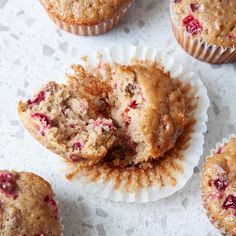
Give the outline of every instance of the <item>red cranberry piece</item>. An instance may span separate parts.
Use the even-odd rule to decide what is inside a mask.
[[[138,104],[136,103],[138,102],[134,101],[130,103],[132,104],[129,105],[129,108],[134,109],[136,109]]]
[[[185,26],[187,25],[194,20],[194,17],[191,15],[187,16],[182,20],[184,21],[182,21]]]
[[[122,115],[123,118],[126,125],[129,125],[130,124],[132,119],[131,118],[128,114],[128,113],[130,110],[128,106],[124,111]]]
[[[0,174],[0,191],[4,193],[9,197],[9,196],[13,196],[14,197],[16,195],[17,189],[16,176],[10,173],[6,173],[8,172]]]
[[[76,150],[81,150],[84,146],[85,145],[81,142],[77,142],[73,144],[73,149]]]
[[[138,105],[136,101],[132,101],[129,106],[125,109],[122,115],[122,116],[124,120],[126,125],[129,125],[130,124],[132,119],[131,118],[128,114],[128,113],[130,110],[131,109],[136,109]]]
[[[236,37],[236,35],[232,33],[230,33],[226,36],[230,39],[235,39]]]
[[[57,205],[53,198],[47,195],[44,200],[53,211],[54,211],[56,215],[57,217],[58,211]]]
[[[73,155],[73,154],[69,157],[69,161],[70,160],[73,162],[77,163],[85,159],[82,158],[77,156],[78,155]]]
[[[45,130],[50,129],[52,127],[50,119],[45,115],[37,112],[33,114],[32,113],[32,118],[35,119],[39,120],[39,121],[41,124],[39,132],[44,136],[45,134]]]
[[[40,91],[32,101],[30,98],[27,102],[28,105],[38,104],[45,99],[45,92],[44,91]]]
[[[128,114],[128,113],[130,110],[128,106],[124,111],[122,115],[123,118],[126,125],[129,125],[130,124],[132,119],[131,118]]]
[[[219,177],[221,178],[216,179],[213,183],[215,187],[218,191],[223,191],[227,188],[228,184],[228,181],[223,177]]]
[[[183,19],[183,24],[185,25],[186,29],[187,32],[192,34],[193,36],[196,35],[201,32],[203,28],[202,27],[202,26],[198,20],[196,19],[191,15],[188,16]]]
[[[198,20],[196,19],[194,20],[188,24],[188,26],[186,28],[187,32],[191,33],[192,35],[196,35],[202,31],[202,26]]]
[[[226,210],[230,209],[234,209],[235,211],[235,215],[236,213],[236,197],[232,195],[229,195],[226,199],[222,206],[222,208],[226,209]]]
[[[198,5],[200,4],[192,3],[191,2],[190,7],[191,11],[194,12],[199,9],[200,6]]]
[[[221,147],[217,150],[216,154],[221,154],[223,151],[223,147]]]
[[[103,129],[108,128],[110,130],[114,130],[116,129],[114,125],[113,125],[111,121],[97,120],[95,121],[92,122],[92,123],[94,127],[96,127],[105,128]]]

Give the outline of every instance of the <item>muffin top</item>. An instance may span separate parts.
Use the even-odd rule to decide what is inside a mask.
[[[17,235],[21,236],[25,235],[50,236],[57,236],[61,235],[61,229],[57,206],[54,200],[53,201],[54,194],[49,184],[40,177],[32,173],[21,172],[19,173],[12,171],[0,171],[0,235],[16,236]]]
[[[132,158],[134,163],[138,163],[152,159],[157,159],[174,146],[177,139],[182,132],[187,120],[185,101],[184,97],[175,80],[171,79],[170,75],[166,73],[157,64],[137,63],[129,66],[121,65],[117,65],[113,74],[113,79],[115,84],[114,88],[116,100],[115,108],[113,111],[113,118],[123,127],[133,143],[136,147],[135,154]]]
[[[211,219],[218,223],[218,227],[221,228],[223,227],[227,233],[231,233],[232,235],[236,235],[236,138],[234,138],[222,148],[219,148],[216,154],[208,158],[206,164],[204,165],[204,169],[202,181],[202,193],[204,205]]]
[[[113,17],[115,13],[125,6],[131,2],[131,0],[41,0],[42,3],[48,11],[56,17],[64,21],[72,24],[91,25],[95,25]]]
[[[177,27],[182,26],[183,29],[194,37],[197,37],[205,41],[209,44],[212,44],[226,48],[236,46],[236,1],[228,0],[220,1],[222,0],[171,0],[171,13],[173,22]]]

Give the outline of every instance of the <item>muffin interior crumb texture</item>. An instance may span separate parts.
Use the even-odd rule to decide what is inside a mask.
[[[202,183],[202,190],[204,206],[206,209],[210,219],[214,222],[219,229],[223,228],[228,235],[236,235],[236,138],[234,138],[222,147],[212,156],[208,158],[207,162],[204,166],[204,169]]]
[[[21,172],[19,173],[11,171],[0,171],[0,235],[13,236],[19,235],[56,236],[61,235],[61,228],[59,215],[57,206],[54,200],[54,194],[50,186],[46,181],[32,173]]]
[[[194,37],[198,37],[204,40],[209,44],[213,44],[218,46],[229,47],[236,47],[236,1],[228,0],[220,1],[222,0],[200,0],[196,1],[188,0],[171,0],[171,12],[173,24],[174,24],[178,27],[183,27],[185,31]]]
[[[54,82],[50,82],[43,87],[26,102],[20,102],[18,108],[20,117],[25,126],[36,139],[49,149],[65,158],[69,164],[81,168],[89,168],[98,165],[107,165],[112,168],[139,168],[144,169],[153,167],[153,161],[163,160],[167,156],[182,158],[180,151],[187,147],[190,133],[192,132],[194,121],[192,113],[196,106],[198,100],[190,96],[191,86],[170,77],[170,74],[166,72],[157,64],[139,61],[128,66],[117,64],[110,65],[101,63],[95,68],[89,67],[85,69],[80,65],[73,65],[74,74],[68,76],[68,85],[60,85]],[[171,163],[168,169],[174,168],[172,173],[182,168],[176,163]],[[175,183],[174,178],[170,182]]]
[[[56,17],[66,22],[74,24],[91,25],[95,25],[113,17],[119,11],[123,8],[128,6],[131,0],[86,0],[41,0],[42,4],[46,7],[50,14],[52,14]]]

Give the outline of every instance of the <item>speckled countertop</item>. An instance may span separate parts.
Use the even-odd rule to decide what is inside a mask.
[[[201,77],[208,90],[209,96],[212,102],[209,111],[209,119],[204,154],[207,155],[215,143],[235,130],[236,113],[234,96],[236,89],[236,63],[227,65],[210,65],[196,60],[187,55],[177,44],[171,30],[168,8],[168,0],[137,0],[123,23],[113,31],[103,36],[87,38],[75,36],[58,30],[48,18],[39,1],[25,0],[18,1],[0,0],[0,92],[1,96],[0,105],[0,169],[12,169],[32,171],[42,176],[51,183],[57,195],[65,229],[65,236],[89,236],[97,235],[101,236],[142,235],[156,236],[171,235],[211,236],[219,234],[209,222],[203,211],[200,198],[200,174],[204,156],[201,160],[199,166],[195,168],[193,177],[183,189],[172,196],[158,202],[141,205],[116,203],[99,199],[91,195],[87,195],[78,189],[73,189],[63,176],[63,167],[58,157],[45,149],[26,132],[19,121],[16,108],[18,100],[26,98],[36,89],[50,79],[63,81],[65,71],[71,63],[76,63],[80,55],[86,54],[86,50],[95,50],[116,44],[131,43],[135,45],[144,45],[161,49],[174,56],[185,66],[192,70]]]

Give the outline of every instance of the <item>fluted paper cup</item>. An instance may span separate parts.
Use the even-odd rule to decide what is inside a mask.
[[[182,188],[193,174],[193,169],[198,163],[203,152],[204,136],[206,129],[206,123],[208,119],[207,112],[209,105],[209,101],[206,89],[200,79],[191,72],[186,70],[172,57],[152,48],[129,46],[117,46],[105,49],[98,52],[92,52],[87,55],[87,64],[97,67],[101,62],[113,64],[118,63],[127,65],[131,64],[133,60],[139,60],[157,63],[162,67],[165,72],[170,72],[171,77],[191,85],[190,95],[197,98],[197,106],[191,112],[191,116],[195,118],[195,122],[193,125],[193,130],[190,138],[188,135],[188,146],[183,148],[180,155],[175,159],[170,154],[165,157],[160,159],[151,169],[137,170],[134,168],[123,170],[112,169],[107,166],[97,167],[96,166],[90,167],[86,170],[82,169],[78,170],[76,166],[72,164],[69,167],[68,177],[70,178],[74,188],[93,193],[102,198],[109,199],[114,201],[133,202],[142,203],[157,200],[169,196]]]
[[[180,25],[178,25],[178,21],[176,19],[175,15],[170,8],[170,11],[172,26],[173,31],[178,42],[187,53],[196,58],[203,61],[214,64],[219,64],[228,63],[232,62],[236,60],[236,45],[232,47],[228,47],[224,48],[224,47],[212,44],[207,43],[206,41],[202,39],[197,37],[193,37],[192,35],[185,31],[185,29]]]
[[[71,33],[82,36],[93,36],[103,34],[111,30],[119,24],[124,17],[126,13],[131,6],[133,1],[132,1],[128,4],[117,11],[111,18],[94,25],[90,25],[74,24],[66,22],[56,16],[48,11],[46,5],[45,0],[40,0],[41,3],[44,7],[48,14],[49,18],[53,20],[53,21],[59,28],[68,32]]]

